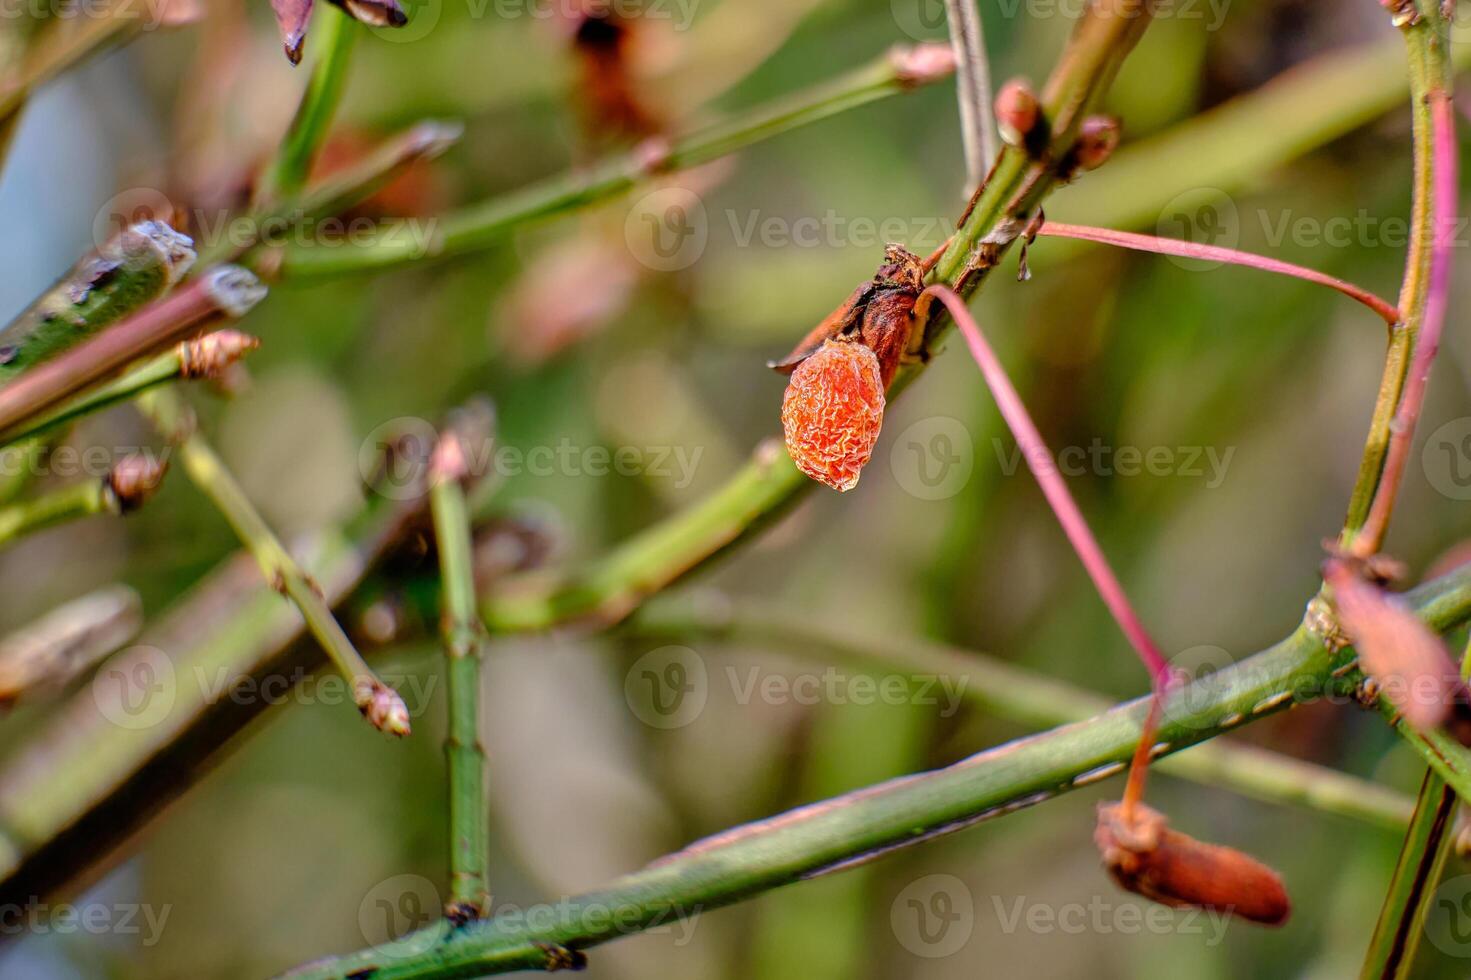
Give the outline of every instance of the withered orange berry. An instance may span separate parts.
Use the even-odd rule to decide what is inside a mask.
[[[1280,876],[1265,864],[1233,848],[1202,842],[1168,827],[1167,819],[1155,809],[1136,803],[1132,808],[1120,803],[1100,804],[1095,839],[1107,871],[1126,890],[1171,907],[1197,907],[1229,913],[1262,925],[1279,926],[1290,916],[1290,902]]]
[[[830,339],[793,369],[783,400],[782,417],[787,450],[802,473],[837,490],[846,491],[857,485],[862,468],[870,459],[880,431],[886,403],[878,358],[870,348],[856,341]]]

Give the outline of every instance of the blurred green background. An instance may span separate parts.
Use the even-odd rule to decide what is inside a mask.
[[[402,416],[429,418],[479,392],[496,400],[503,446],[635,447],[650,464],[641,474],[508,473],[494,506],[553,528],[559,564],[575,564],[709,492],[777,427],[783,379],[763,368],[873,270],[890,227],[922,254],[940,243],[964,202],[953,86],[944,83],[825,121],[667,182],[697,194],[708,238],[697,258],[676,271],[649,269],[636,236],[640,192],[468,257],[376,275],[277,288],[243,325],[262,338],[249,389],[229,402],[198,398],[208,430],[274,526],[295,534],[345,518],[361,503],[360,446],[379,425]],[[1155,473],[1089,464],[1069,481],[1156,638],[1191,664],[1239,658],[1290,632],[1316,585],[1321,540],[1340,524],[1380,372],[1383,326],[1341,296],[1258,273],[1039,242],[1029,283],[1015,282],[1011,257],[974,304],[1052,446],[1169,452]],[[1386,831],[1159,777],[1150,797],[1184,831],[1249,850],[1284,872],[1297,908],[1280,932],[1172,914],[1155,930],[1101,872],[1091,840],[1094,803],[1119,787],[1093,788],[859,869],[594,950],[588,975],[601,978],[1343,977],[1357,972],[1399,843]],[[518,906],[578,893],[709,832],[890,776],[944,764],[1024,732],[968,708],[744,695],[748,678],[811,676],[823,667],[790,651],[691,642],[709,677],[704,710],[676,728],[646,724],[627,672],[657,644],[573,632],[495,642],[484,681],[495,899]],[[416,709],[414,738],[391,744],[367,729],[348,705],[274,708],[196,789],[163,812],[79,903],[142,903],[167,917],[157,935],[31,935],[0,954],[0,974],[19,977],[258,977],[419,924],[443,897],[445,820],[442,681]],[[1072,556],[969,361],[952,348],[892,407],[875,458],[854,493],[814,492],[777,526],[697,582],[889,637],[924,636],[991,653],[1120,699],[1144,692],[1147,680]],[[308,71],[285,63],[266,4],[212,9],[207,27],[150,35],[52,85],[28,112],[1,181],[0,315],[18,310],[90,244],[94,217],[120,189],[155,188],[192,207],[226,204],[286,125]],[[462,144],[411,181],[396,201],[426,211],[501,193],[594,159],[576,107],[576,66],[554,24],[518,6],[427,0],[402,34],[360,38],[338,127],[345,139],[373,140],[428,116],[465,120]],[[675,128],[738,111],[866,62],[894,42],[944,35],[933,0],[692,0],[692,8],[656,4],[636,28],[637,93]],[[1215,239],[1325,270],[1394,296],[1409,205],[1408,111],[1399,109],[1225,194],[1207,187],[1151,205],[1159,216],[1138,230]],[[1324,53],[1393,36],[1378,5],[1235,0],[1222,10],[1181,4],[1151,28],[1108,100],[1125,122],[1126,147]],[[127,581],[156,613],[236,546],[226,525],[178,474],[141,514],[47,532],[0,556],[1,620],[11,627],[101,583]],[[1471,347],[1452,317],[1389,547],[1418,573],[1471,531],[1457,452],[1471,407]],[[1373,714],[1315,705],[1237,735],[1413,792],[1421,767]],[[1068,4],[982,3],[995,77],[1044,78],[1066,35]],[[913,891],[937,885],[969,900],[965,937],[936,945],[905,923]],[[388,675],[439,678],[433,635],[415,629],[376,655]],[[126,409],[88,424],[76,438],[122,445],[152,438]],[[0,718],[0,757],[21,742],[45,705]],[[1425,943],[1422,976],[1462,977],[1471,963]],[[1082,179],[1048,216],[1106,208]],[[678,447],[693,472],[652,464]],[[1341,237],[1323,231],[1340,216],[1363,217]],[[1216,167],[1236,151],[1208,148]]]

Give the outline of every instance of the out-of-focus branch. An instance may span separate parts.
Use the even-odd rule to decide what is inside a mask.
[[[1131,701],[1091,719],[992,748],[940,770],[902,777],[733,829],[695,843],[601,889],[560,903],[557,915],[485,920],[458,928],[438,923],[385,945],[307,964],[286,975],[301,980],[343,980],[370,975],[375,980],[444,980],[566,965],[583,949],[659,924],[736,902],[780,886],[851,868],[889,853],[1028,807],[1124,771],[1136,748],[1151,699]],[[1347,697],[1357,681],[1349,651],[1333,652],[1304,627],[1277,645],[1167,694],[1152,756],[1163,757],[1294,704],[1327,694]],[[1471,617],[1471,569],[1463,569],[1411,592],[1406,598],[1417,614],[1439,631]]]
[[[139,407],[154,425],[176,448],[182,466],[192,482],[210,499],[257,561],[266,581],[295,605],[321,647],[350,684],[354,703],[373,727],[399,737],[410,733],[409,713],[400,695],[384,682],[367,665],[333,615],[320,586],[292,556],[261,517],[236,480],[197,429],[195,417],[174,389],[155,389],[140,396]]]
[[[503,197],[468,206],[425,221],[433,236],[425,243],[405,235],[383,236],[369,243],[300,243],[260,255],[258,268],[285,279],[368,271],[487,248],[516,230],[572,212],[625,193],[648,178],[705,163],[764,140],[839,113],[947,77],[954,65],[946,45],[921,45],[914,48],[897,48],[874,64],[818,87],[671,142],[657,139],[591,169],[548,180]]]
[[[978,709],[1020,724],[1043,728],[1079,722],[1108,710],[1109,702],[1098,694],[973,650],[963,650],[916,639],[875,638],[867,632],[824,623],[769,602],[704,593],[663,596],[644,606],[625,627],[633,636],[682,643],[705,639],[772,648],[808,661],[840,663],[874,671],[899,671],[949,680],[959,696]],[[1223,787],[1260,801],[1297,805],[1398,831],[1406,827],[1414,803],[1410,798],[1375,783],[1252,745],[1225,739],[1203,743],[1156,766],[1166,774],[1210,786]]]
[[[131,368],[114,380],[98,386],[46,413],[33,417],[12,430],[0,434],[0,445],[12,444],[54,431],[59,427],[132,398],[158,385],[177,380],[220,379],[230,366],[260,344],[255,337],[230,329],[223,329],[194,340],[182,342],[166,352]]]
[[[241,317],[265,295],[265,290],[253,274],[237,266],[219,266],[161,300],[145,307],[96,336],[32,368],[0,390],[0,431],[7,431],[79,394],[86,388],[125,368],[133,361],[153,353],[168,344],[187,338],[220,319]]]

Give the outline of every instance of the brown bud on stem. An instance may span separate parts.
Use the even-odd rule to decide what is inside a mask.
[[[1023,79],[1012,79],[1004,84],[996,95],[994,107],[999,136],[1008,144],[1022,149],[1034,145],[1033,136],[1042,117],[1040,103],[1029,83]]]
[[[241,359],[244,355],[260,346],[258,338],[234,329],[224,329],[213,332],[195,340],[183,342],[179,347],[180,377],[187,379],[218,379],[224,376],[228,368]]]
[[[1121,136],[1121,124],[1115,116],[1095,115],[1082,120],[1072,155],[1078,170],[1089,171],[1097,168],[1107,161],[1117,147]]]
[[[361,678],[354,687],[355,700],[363,716],[377,729],[398,737],[408,736],[411,730],[410,717],[406,705],[398,693],[376,678]]]
[[[912,46],[900,45],[891,49],[889,59],[899,83],[906,87],[916,87],[945,78],[954,73],[956,66],[954,51],[948,43],[927,42]]]
[[[1164,815],[1142,804],[1104,803],[1099,806],[1095,840],[1109,874],[1125,889],[1170,907],[1196,907],[1230,913],[1261,925],[1282,925],[1290,915],[1290,902],[1279,874],[1259,861],[1233,848],[1205,843],[1170,828]]]
[[[107,487],[120,513],[126,513],[141,507],[160,486],[167,471],[167,463],[150,455],[132,454],[123,457],[116,462],[107,477]]]

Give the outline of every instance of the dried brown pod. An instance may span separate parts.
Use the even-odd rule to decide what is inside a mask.
[[[1361,669],[1378,683],[1381,695],[1387,698],[1408,724],[1419,730],[1427,730],[1444,724],[1457,701],[1464,696],[1465,686],[1459,671],[1439,637],[1389,593],[1381,588],[1377,578],[1381,565],[1335,555],[1323,565],[1323,577],[1333,591],[1333,602],[1339,625],[1356,648]]]
[[[817,352],[830,339],[854,340],[871,349],[879,361],[882,386],[887,389],[908,349],[916,322],[915,305],[924,285],[925,262],[901,245],[891,243],[886,246],[884,260],[871,280],[858,287],[843,304],[803,338],[786,358],[768,365],[782,374],[790,374],[805,360]]]
[[[1233,848],[1202,842],[1170,828],[1164,815],[1146,805],[1108,802],[1099,805],[1095,840],[1107,871],[1123,889],[1170,907],[1196,907],[1229,913],[1259,924],[1274,926],[1284,924],[1290,915],[1290,901],[1279,875],[1261,862]]]

